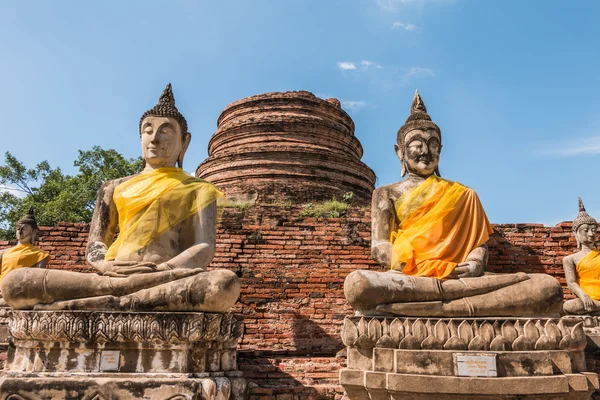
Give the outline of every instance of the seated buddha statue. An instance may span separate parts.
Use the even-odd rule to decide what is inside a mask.
[[[157,105],[143,114],[139,126],[144,165],[142,173],[104,183],[99,190],[90,228],[86,256],[87,262],[97,270],[98,274],[56,270],[23,268],[9,272],[0,284],[6,302],[14,309],[148,311],[201,311],[224,312],[236,302],[241,288],[236,274],[227,270],[206,270],[214,254],[217,217],[217,202],[222,195],[212,184],[187,174],[181,169],[185,153],[191,139],[186,120],[177,110],[170,83],[162,93]]]
[[[400,182],[377,188],[372,195],[372,254],[375,260],[389,271],[359,270],[349,273],[344,284],[344,291],[348,302],[358,314],[442,317],[501,316],[530,316],[559,315],[562,299],[561,285],[552,276],[541,274],[493,274],[485,272],[488,258],[487,242],[493,230],[476,192],[462,184],[441,178],[438,166],[442,147],[440,128],[432,121],[420,96],[417,91],[412,103],[410,115],[398,132],[395,150],[401,164],[401,175],[408,177]]]
[[[600,314],[600,254],[595,246],[596,240],[596,235],[598,224],[596,220],[587,213],[580,197],[579,199],[579,212],[573,223],[573,231],[576,238],[578,251],[576,253],[566,256],[563,260],[563,266],[568,287],[577,298],[566,301],[563,306],[565,314],[587,314],[596,315]]]
[[[34,244],[38,234],[39,230],[35,217],[34,209],[31,207],[26,215],[17,222],[16,227],[16,236],[18,244],[11,248],[0,250],[0,283],[8,273],[19,268],[45,268],[49,257],[49,253],[45,252]],[[0,297],[0,306],[7,306],[4,300]]]

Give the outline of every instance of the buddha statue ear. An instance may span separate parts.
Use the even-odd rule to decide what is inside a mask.
[[[184,135],[181,151],[177,160],[177,163],[179,168],[183,168],[183,164],[184,156],[187,150],[191,140],[191,133],[187,132]]]
[[[408,172],[404,157],[403,150],[398,144],[395,144],[394,147],[396,154],[400,161],[401,167],[401,177],[402,177],[406,176],[407,172]]]
[[[434,171],[435,175],[438,175],[436,176],[441,177],[441,174],[439,170],[439,157],[438,160],[438,167],[437,165]],[[438,156],[439,154],[439,152],[440,154],[443,146],[441,143],[440,146]]]

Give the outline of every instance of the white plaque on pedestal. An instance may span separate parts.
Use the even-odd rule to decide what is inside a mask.
[[[456,354],[455,356],[458,376],[483,377],[497,377],[496,359],[495,355],[489,355],[475,354],[471,355],[465,354]]]
[[[100,368],[101,371],[119,371],[120,365],[120,351],[107,351],[101,351]]]

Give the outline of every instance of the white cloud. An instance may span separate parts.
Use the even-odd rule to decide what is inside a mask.
[[[593,155],[600,155],[600,136],[594,136],[581,139],[574,143],[573,140],[562,142],[556,142],[548,144],[541,150],[542,154],[562,158],[566,158],[578,156]]]
[[[397,10],[401,6],[418,5],[422,6],[428,4],[450,4],[456,2],[456,0],[374,0],[375,4],[383,11],[388,12],[392,12]]]
[[[361,101],[342,100],[341,103],[342,107],[349,110],[353,112],[356,112],[365,107],[369,105],[364,101],[360,100]]]
[[[417,29],[416,25],[408,23],[405,23],[397,21],[392,24],[392,29],[395,29],[402,28],[407,31],[414,31]]]
[[[345,77],[351,79],[355,82],[365,81],[369,84],[384,90],[389,90],[398,86],[405,86],[415,79],[423,77],[432,77],[436,75],[432,69],[420,67],[397,67],[388,65],[384,66],[372,60],[362,60],[360,61],[354,61],[338,62],[337,64]],[[351,107],[358,107],[358,105],[352,105]]]
[[[435,76],[434,71],[428,68],[416,67],[412,67],[404,74],[404,78],[408,79],[409,78],[421,76]]]
[[[355,64],[351,62],[338,62],[337,64],[340,69],[343,70],[356,70],[357,68]]]

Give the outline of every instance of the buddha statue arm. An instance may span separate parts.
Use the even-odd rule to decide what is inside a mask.
[[[217,207],[215,201],[210,204],[200,209],[198,213],[192,217],[194,244],[166,262],[162,263],[157,266],[157,270],[163,270],[183,268],[194,269],[201,269],[206,270],[214,255],[216,239]]]
[[[373,259],[386,268],[391,268],[392,246],[390,239],[391,233],[394,228],[395,223],[394,206],[388,194],[388,188],[382,187],[375,190],[372,197],[372,208],[371,212],[372,226],[372,255]]]
[[[565,257],[563,260],[563,267],[568,288],[583,302],[584,310],[588,312],[592,311],[596,308],[593,301],[589,295],[585,293],[576,280],[578,280],[576,269],[575,261],[570,257]]]

